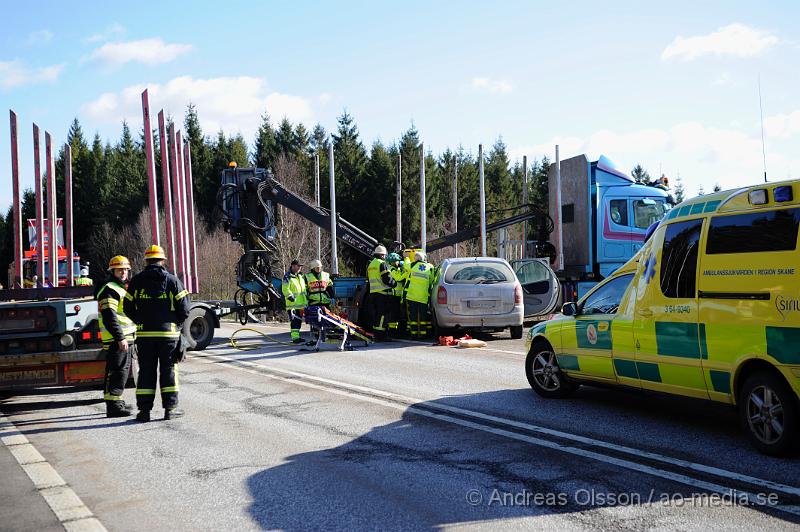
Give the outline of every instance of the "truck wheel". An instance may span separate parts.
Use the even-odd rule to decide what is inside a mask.
[[[184,331],[195,341],[196,345],[190,350],[199,351],[204,349],[212,342],[214,335],[214,326],[215,322],[214,317],[208,309],[198,307],[191,310],[185,326]]]
[[[786,455],[800,450],[800,422],[797,397],[782,377],[773,371],[758,371],[746,379],[738,399],[741,420],[753,444],[760,452],[770,455]]]
[[[511,326],[510,329],[511,338],[514,339],[521,339],[523,336],[523,326],[521,325],[519,326]]]
[[[548,398],[564,398],[573,393],[580,386],[569,381],[559,368],[557,360],[552,348],[548,343],[539,341],[533,344],[526,358],[525,366],[526,374],[529,384],[538,395]]]

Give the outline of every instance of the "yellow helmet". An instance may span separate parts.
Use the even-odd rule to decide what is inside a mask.
[[[164,249],[160,246],[156,245],[152,245],[146,250],[145,255],[145,259],[149,260],[150,259],[166,259],[165,253]]]
[[[108,267],[109,270],[116,269],[132,269],[129,261],[126,257],[121,255],[117,255],[110,260]]]

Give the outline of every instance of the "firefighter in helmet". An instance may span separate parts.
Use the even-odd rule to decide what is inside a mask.
[[[390,268],[386,261],[387,251],[383,245],[378,245],[373,252],[373,258],[368,265],[367,273],[369,288],[369,305],[373,331],[378,342],[387,340],[388,319],[387,315],[390,311],[392,292],[397,283],[391,274]]]
[[[125,256],[117,255],[110,260],[108,267],[109,276],[96,293],[100,315],[99,324],[106,363],[104,389],[107,417],[124,417],[132,414],[132,407],[126,404],[123,398],[123,392],[130,373],[133,358],[136,352],[135,340],[136,336],[136,326],[124,311],[125,301],[131,297],[125,288],[131,267],[129,261]]]
[[[179,359],[181,329],[189,314],[190,308],[189,294],[177,277],[165,269],[166,256],[162,247],[153,244],[145,252],[146,268],[131,280],[128,288],[131,298],[126,300],[125,311],[137,325],[136,343],[138,352],[139,374],[136,393],[139,412],[135,418],[139,421],[150,421],[150,412],[154,405],[158,380],[160,385],[161,399],[165,411],[164,420],[182,416],[184,412],[178,409],[178,370],[175,362]]]
[[[308,306],[323,306],[329,309],[331,308],[334,296],[334,292],[333,283],[329,273],[322,270],[322,262],[318,259],[314,259],[309,264],[310,271],[305,274],[308,302]]]

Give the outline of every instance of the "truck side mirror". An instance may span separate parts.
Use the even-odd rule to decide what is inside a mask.
[[[574,302],[568,302],[563,305],[561,311],[564,316],[574,316],[578,314],[577,304]]]

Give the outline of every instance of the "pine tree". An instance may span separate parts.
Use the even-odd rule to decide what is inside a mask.
[[[509,171],[509,162],[505,145],[502,138],[498,138],[488,154],[484,167],[486,198],[487,222],[490,223],[506,217],[510,214],[506,210],[517,205],[513,197],[512,177]]]
[[[254,148],[253,159],[256,167],[261,168],[272,169],[273,164],[276,152],[276,142],[275,133],[270,121],[269,115],[265,112],[262,116],[262,120],[257,133]]]
[[[184,129],[185,139],[189,142],[192,170],[193,190],[196,214],[199,218],[213,224],[216,213],[216,197],[220,184],[220,173],[225,167],[214,167],[210,152],[210,147],[201,128],[196,107],[190,103],[187,108],[184,120]]]
[[[638,164],[632,169],[631,174],[634,179],[636,183],[643,183],[645,184],[651,181],[651,177],[648,172],[639,164]]]
[[[357,219],[363,212],[363,197],[357,195],[357,190],[361,187],[365,174],[367,159],[366,149],[360,139],[353,117],[345,111],[338,119],[337,133],[333,136],[336,188],[337,196],[337,210],[346,218],[353,220]]]
[[[679,175],[676,180],[676,184],[674,192],[674,198],[677,204],[683,202],[685,198],[685,189],[682,180]]]

